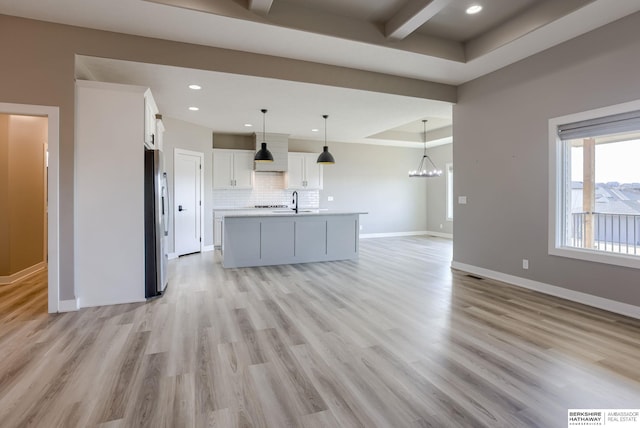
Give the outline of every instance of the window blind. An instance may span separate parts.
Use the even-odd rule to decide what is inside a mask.
[[[640,110],[639,110],[619,114],[592,119],[565,124],[558,127],[558,134],[561,140],[569,140],[581,138],[595,137],[605,135],[609,135],[623,132],[640,131]]]

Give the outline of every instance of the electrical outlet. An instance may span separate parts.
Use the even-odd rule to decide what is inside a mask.
[[[439,227],[441,229],[443,229],[443,224],[440,224]]]
[[[465,196],[459,196],[458,199],[458,204],[467,204],[467,197]]]
[[[522,268],[526,270],[527,269],[529,269],[529,263],[528,259],[523,259],[522,262]]]
[[[360,231],[364,230],[363,229],[363,225],[360,225],[359,228]]]
[[[328,196],[327,199],[329,202],[333,201],[334,199],[334,197],[332,196]]]

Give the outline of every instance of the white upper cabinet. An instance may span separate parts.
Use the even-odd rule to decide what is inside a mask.
[[[213,149],[213,189],[249,189],[253,188],[253,179],[254,175],[253,168],[254,152],[246,150]]]
[[[158,109],[150,91],[147,91],[144,96],[145,112],[144,140],[145,146],[151,149],[161,149],[157,143],[158,138],[156,116],[158,113]]]
[[[287,189],[295,189],[318,190],[323,188],[323,176],[322,165],[317,163],[318,154],[314,153],[288,153],[288,170]]]
[[[155,136],[154,140],[155,146],[154,148],[158,150],[163,151],[163,137],[165,129],[162,119],[162,115],[158,114],[157,113],[155,121]]]

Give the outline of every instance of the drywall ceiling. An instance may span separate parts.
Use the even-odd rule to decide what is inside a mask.
[[[0,13],[79,26],[316,62],[455,85],[471,80],[639,10],[640,2],[621,0],[473,0],[485,7],[478,15],[467,15],[463,9],[473,1],[461,0],[135,0],[0,0]]]
[[[430,138],[429,146],[451,142],[451,103],[420,98],[250,76],[84,56],[76,56],[76,77],[82,79],[143,86],[151,89],[162,115],[207,127],[218,133],[248,134],[262,131],[262,108],[266,108],[266,132],[287,134],[296,139],[324,140],[324,114],[330,114],[327,123],[327,137],[333,141],[417,147],[422,141],[422,119],[429,119],[430,129],[446,128],[445,134],[439,133]],[[191,84],[198,84],[202,89],[193,91],[187,87]],[[397,128],[399,134],[384,134]],[[198,111],[191,111],[188,107],[198,107]]]
[[[204,0],[62,0],[44,2],[40,0],[0,0],[0,13],[53,22],[332,65],[401,77],[454,85],[464,83],[625,16],[640,10],[640,2],[611,0]],[[151,71],[134,63],[115,66],[87,60],[84,66],[100,80],[133,83],[151,87],[165,115],[200,124],[220,132],[247,132],[240,122],[260,123],[259,108],[268,107],[269,132],[288,133],[297,138],[314,138],[308,129],[322,127],[315,120],[324,113],[330,114],[330,139],[387,144],[409,144],[421,140],[421,134],[406,130],[405,126],[420,127],[422,118],[429,118],[434,127],[439,120],[451,121],[450,104],[421,99],[325,86],[211,72],[208,76],[199,76],[209,89],[198,94],[181,92],[181,75],[164,67]],[[203,107],[195,114],[185,113],[184,106],[197,97]],[[485,7],[478,15],[467,15],[464,9],[474,2]],[[121,70],[130,70],[131,76],[125,75]],[[441,116],[448,109],[448,117]]]

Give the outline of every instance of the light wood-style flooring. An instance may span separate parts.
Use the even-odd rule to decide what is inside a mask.
[[[640,408],[640,321],[495,282],[471,278],[450,269],[451,241],[436,238],[411,237],[362,240],[360,261],[223,270],[216,252],[186,256],[170,263],[170,285],[165,296],[147,303],[83,309],[72,313],[49,315],[34,280],[26,283],[18,298],[0,288],[0,427],[12,427],[442,427],[566,427],[568,408]]]

